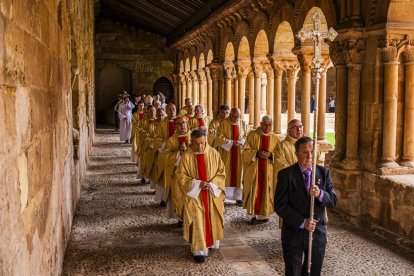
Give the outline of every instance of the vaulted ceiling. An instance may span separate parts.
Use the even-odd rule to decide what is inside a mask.
[[[177,39],[184,34],[201,23],[212,15],[234,2],[234,0],[95,0],[95,13],[96,19],[105,18],[111,19],[167,37],[169,41]]]

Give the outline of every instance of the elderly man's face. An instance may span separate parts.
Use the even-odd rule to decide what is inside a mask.
[[[166,116],[166,114],[164,110],[162,109],[157,109],[156,113],[158,121],[159,120],[163,120]]]
[[[195,116],[198,117],[202,117],[203,113],[203,109],[202,107],[197,105],[195,108]]]
[[[154,107],[149,108],[147,110],[147,114],[148,118],[154,118],[156,114],[156,111]]]
[[[271,131],[272,127],[272,121],[270,120],[262,120],[261,124],[260,122],[261,127],[261,131],[265,134],[267,134]]]
[[[219,113],[219,118],[223,120],[227,118],[228,118],[228,117],[230,114],[230,110],[228,110],[222,109],[224,110],[220,110]]]
[[[306,143],[301,145],[299,148],[298,152],[296,152],[296,154],[298,161],[299,165],[303,168],[311,169],[312,168],[313,148],[313,143],[314,142],[310,141]]]
[[[187,108],[187,113],[191,115],[192,114],[194,113],[194,107],[192,105],[188,105]]]
[[[193,148],[193,149],[196,153],[200,153],[203,152],[206,146],[206,136],[201,136],[203,137],[197,138],[192,137],[191,140],[191,144]]]
[[[175,128],[176,132],[180,135],[187,133],[188,128],[187,123],[184,119],[185,118],[177,118],[175,121]]]
[[[298,139],[303,136],[303,126],[301,122],[299,121],[292,121],[288,126],[288,133],[292,138],[297,139]]]
[[[171,104],[169,104],[168,106],[167,104],[166,111],[168,116],[171,117],[175,117],[176,115],[176,109],[175,105]]]
[[[233,111],[230,116],[232,123],[238,123],[240,119],[240,112],[238,111]]]

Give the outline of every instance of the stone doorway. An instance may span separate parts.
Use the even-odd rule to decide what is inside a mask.
[[[107,65],[101,69],[98,75],[97,83],[96,96],[96,120],[97,124],[115,124],[114,117],[114,106],[118,96],[121,92],[125,90],[130,94],[132,93],[132,75],[131,71],[125,68],[113,65]]]
[[[159,93],[160,92],[167,98],[167,102],[172,99],[173,99],[173,88],[171,83],[167,78],[163,77],[161,77],[154,83],[153,88],[153,93],[154,95]]]

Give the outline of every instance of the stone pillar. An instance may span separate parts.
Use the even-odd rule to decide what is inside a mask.
[[[396,158],[396,142],[397,120],[397,111],[398,89],[398,70],[397,51],[396,47],[389,46],[383,49],[382,55],[383,57],[384,73],[383,80],[384,86],[383,101],[384,99],[383,107],[382,152],[381,159],[382,163],[382,167],[398,167],[398,164],[395,162]],[[348,124],[348,132],[350,126]]]
[[[261,98],[260,105],[260,112],[262,113],[266,113],[266,109],[267,87],[267,75],[262,73],[261,80],[261,87],[260,100]]]
[[[344,162],[345,167],[348,169],[353,169],[355,170],[359,168],[358,148],[359,142],[359,115],[360,93],[360,80],[362,65],[350,63],[351,64],[347,64],[348,70],[348,92],[347,103],[348,119],[347,124],[346,147],[346,156]]]
[[[239,91],[238,100],[238,106],[241,112],[241,118],[245,119],[244,118],[244,116],[246,112],[245,107],[246,84],[246,77],[250,70],[250,62],[249,60],[249,64],[238,64],[238,93]]]
[[[232,99],[233,105],[233,107],[235,107],[239,108],[239,86],[237,74],[235,68],[232,73],[232,77],[233,81],[232,80],[233,86],[232,92],[235,92],[231,95],[233,95]],[[242,116],[241,118],[243,118]]]
[[[196,105],[200,103],[199,100],[199,81],[197,76],[196,71],[191,71],[192,81],[193,86],[192,89],[192,97],[193,105]]]
[[[232,89],[232,80],[234,67],[232,62],[226,62],[222,65],[224,65],[225,73],[225,92],[224,103],[228,105],[230,107],[232,107],[231,99]]]
[[[403,151],[402,160],[399,165],[414,167],[414,61],[409,61],[411,62],[405,63],[405,97],[404,120],[404,130]]]
[[[255,87],[255,83],[254,74],[255,73],[251,72],[248,74],[249,86],[249,104],[248,108],[249,112],[249,124],[252,125],[254,124],[254,118],[255,100],[254,93]]]
[[[181,73],[181,78],[182,94],[182,101],[179,107],[180,109],[183,105],[184,107],[185,100],[187,97],[187,76],[183,73],[182,75]]]
[[[260,110],[262,87],[261,80],[262,82],[263,65],[259,62],[255,62],[257,63],[254,63],[255,86],[254,93],[254,121],[253,125],[255,128],[259,126],[260,122]]]
[[[210,76],[212,81],[212,110],[213,114],[218,110],[220,99],[220,90],[221,86],[220,81],[222,78],[222,65],[221,65],[217,63],[213,63],[208,66],[210,72]]]
[[[206,77],[207,83],[207,100],[206,104],[207,114],[210,118],[213,118],[213,88],[212,79],[210,73],[210,69],[206,67],[204,69]]]
[[[298,71],[297,69],[293,67],[289,67],[287,70],[288,88],[288,99],[287,104],[288,122],[294,119],[295,113],[295,88],[297,79],[297,75]]]
[[[178,74],[172,73],[174,74],[171,74],[173,82],[173,98],[176,104],[178,103],[179,87]]]
[[[188,99],[189,97],[194,105],[195,104],[193,96],[193,82],[192,78],[190,74],[188,74],[186,79],[187,79],[186,85],[187,87],[187,91],[186,95]]]
[[[274,102],[274,116],[273,120],[274,124],[274,131],[277,135],[282,133],[281,128],[281,118],[282,108],[281,110],[282,102],[282,80],[283,70],[275,64],[275,71],[274,69],[275,75],[275,79]]]
[[[309,136],[310,134],[310,111],[311,89],[311,66],[312,56],[308,54],[298,54],[298,59],[300,63],[302,75],[302,81],[301,104],[301,120],[303,127],[303,131],[304,135]]]
[[[320,82],[318,100],[318,126],[317,139],[318,143],[322,144],[323,145],[327,145],[329,144],[325,136],[325,124],[326,102],[326,97],[327,75],[327,68],[325,67],[321,73],[321,77]]]
[[[274,104],[274,75],[273,70],[270,65],[269,63],[266,67],[267,81],[267,86],[266,105],[266,114],[272,117],[273,120]]]
[[[198,69],[197,72],[199,86],[198,87],[198,97],[199,105],[200,103],[203,107],[206,113],[207,113],[207,104],[206,106],[207,101],[206,88],[207,88],[206,83],[206,77],[205,73],[203,69]]]

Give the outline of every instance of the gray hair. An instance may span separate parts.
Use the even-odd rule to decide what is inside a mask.
[[[272,121],[272,117],[269,115],[264,115],[262,118],[262,122],[265,121]]]

